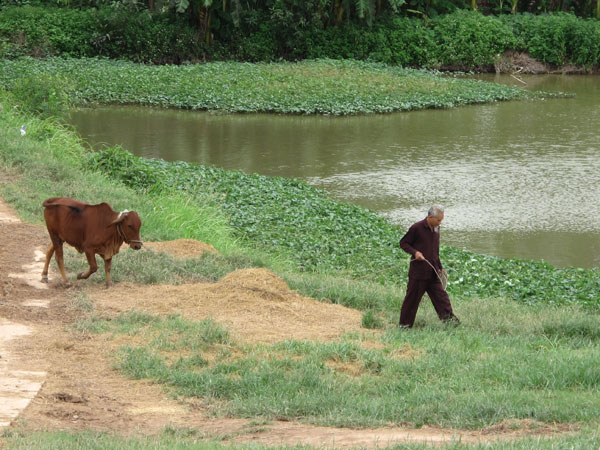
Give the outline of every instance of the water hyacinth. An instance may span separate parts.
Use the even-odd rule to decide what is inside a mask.
[[[313,188],[301,181],[279,177],[269,177],[182,162],[171,163],[161,160],[140,158],[118,148],[114,148],[91,154],[88,160],[88,168],[102,171],[139,191],[172,189],[193,195],[199,203],[207,202],[207,196],[217,202],[229,217],[230,224],[241,239],[251,244],[276,252],[283,252],[295,261],[299,270],[326,273],[340,272],[351,278],[374,281],[386,284],[405,283],[409,257],[397,246],[404,231],[367,209],[330,200],[324,191]],[[593,308],[600,307],[600,269],[556,268],[544,262],[502,258],[474,253],[456,248],[442,246],[441,257],[451,277],[448,289],[451,294],[460,297],[508,297],[526,303],[577,304]]]
[[[98,59],[72,59],[50,58],[41,60],[22,58],[0,61],[0,82],[10,89],[14,81],[24,76],[42,75],[65,78],[72,84],[71,99],[75,104],[129,104],[198,110],[251,113],[262,112],[289,114],[319,114],[342,115],[416,110],[430,108],[449,108],[462,105],[538,97],[551,94],[537,93],[494,83],[445,76],[439,72],[405,69],[395,66],[354,61],[316,60],[293,63],[252,64],[224,62],[177,66],[147,66],[129,62]]]

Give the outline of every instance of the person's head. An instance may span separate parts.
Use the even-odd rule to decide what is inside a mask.
[[[440,205],[434,205],[429,208],[427,218],[428,224],[434,228],[440,227],[439,226],[442,222],[444,218],[444,208]]]

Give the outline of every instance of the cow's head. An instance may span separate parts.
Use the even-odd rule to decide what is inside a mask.
[[[132,249],[139,250],[142,246],[142,242],[139,233],[142,223],[138,213],[134,211],[124,211],[119,213],[116,219],[110,224],[112,225],[117,224],[117,229],[123,239]]]

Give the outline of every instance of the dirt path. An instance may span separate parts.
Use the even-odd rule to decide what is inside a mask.
[[[0,281],[2,285],[0,304],[0,428],[11,426],[26,430],[100,430],[123,435],[160,433],[166,426],[194,428],[208,438],[217,437],[232,442],[251,442],[269,445],[292,445],[303,444],[318,447],[351,448],[355,447],[380,448],[403,442],[426,442],[434,445],[455,440],[475,442],[514,438],[526,435],[550,435],[570,431],[569,428],[524,422],[505,424],[477,432],[426,427],[415,429],[396,427],[361,430],[320,427],[282,421],[258,425],[243,419],[211,419],[201,401],[178,402],[167,395],[161,386],[148,381],[129,380],[111,368],[110,352],[117,344],[112,337],[76,332],[68,328],[82,312],[74,304],[77,298],[85,296],[93,301],[96,313],[111,314],[133,309],[162,314],[177,312],[189,318],[211,317],[227,326],[238,340],[273,342],[286,338],[331,340],[347,331],[360,329],[360,312],[337,305],[326,305],[291,292],[287,295],[261,293],[260,288],[266,287],[277,293],[287,288],[284,282],[262,268],[230,274],[222,283],[203,283],[181,286],[137,286],[123,282],[109,290],[85,281],[74,281],[70,288],[53,283],[46,285],[39,282],[44,255],[48,240],[45,228],[22,223],[13,211],[0,200]],[[189,252],[195,246],[189,240],[172,244],[173,254],[182,246]],[[50,279],[57,277],[51,270]],[[244,290],[244,285],[255,290]]]
[[[31,401],[38,393],[47,374],[45,361],[32,362],[26,356],[15,350],[16,346],[15,341],[22,337],[31,335],[35,329],[28,321],[24,321],[20,318],[21,314],[20,309],[47,307],[48,301],[41,296],[37,298],[30,295],[33,291],[30,286],[37,284],[41,284],[28,279],[26,274],[37,267],[37,261],[26,267],[21,267],[20,263],[11,258],[10,253],[18,251],[9,240],[13,239],[28,238],[31,228],[20,222],[13,212],[0,202],[0,270],[2,285],[2,297],[0,304],[1,309],[14,309],[0,315],[0,427],[8,426]],[[29,294],[17,302],[12,301],[21,284]],[[30,255],[29,261],[39,259],[40,253]],[[18,322],[11,320],[12,317],[20,317]]]

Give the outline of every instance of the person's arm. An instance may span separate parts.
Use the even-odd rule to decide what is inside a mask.
[[[400,241],[400,246],[404,251],[408,253],[416,259],[420,260],[424,259],[423,254],[412,246],[414,242],[416,237],[416,231],[414,226],[411,226],[407,232]]]

